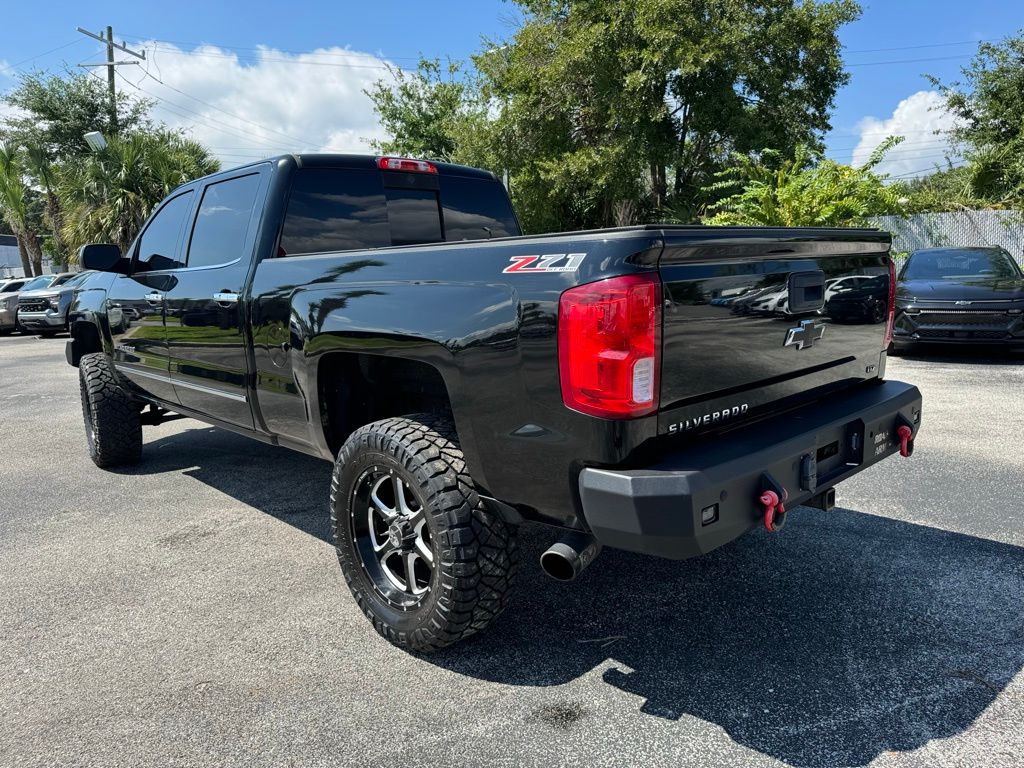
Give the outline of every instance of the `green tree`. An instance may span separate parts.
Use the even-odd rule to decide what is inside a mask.
[[[798,147],[792,159],[780,161],[779,153],[768,149],[757,160],[738,154],[734,166],[718,173],[719,181],[711,186],[710,192],[717,193],[734,189],[738,190],[715,205],[716,213],[706,222],[715,225],[785,226],[854,226],[863,223],[868,217],[901,212],[901,187],[885,185],[884,178],[872,172],[888,150],[902,139],[890,138],[875,151],[867,163],[859,167],[840,164],[813,153],[805,147]]]
[[[0,142],[0,212],[16,237],[25,276],[42,274],[42,246],[38,233],[38,219],[33,209],[33,193],[27,181],[27,174],[19,152],[9,144]]]
[[[45,248],[59,267],[65,269],[75,254],[63,235],[64,215],[61,197],[58,193],[58,176],[91,152],[83,137],[88,132],[99,131],[109,138],[117,135],[109,111],[109,95],[104,84],[93,77],[76,74],[62,76],[33,72],[21,76],[17,86],[2,98],[13,110],[0,125],[0,131],[8,145],[18,149],[20,170],[28,178],[31,192],[38,190],[39,216],[33,216],[32,227],[23,236]],[[118,125],[122,131],[139,131],[151,128],[147,116],[151,103],[118,94]]]
[[[991,206],[991,202],[977,196],[974,189],[972,168],[966,165],[941,169],[931,174],[907,181],[902,186],[904,197],[908,200],[905,207],[906,213],[919,213],[942,212],[983,208]]]
[[[17,146],[37,146],[52,163],[88,153],[89,149],[84,139],[85,133],[97,131],[109,138],[119,133],[110,122],[109,95],[105,82],[91,76],[72,73],[61,76],[37,71],[21,75],[17,86],[2,98],[15,111],[4,119],[1,131]],[[119,130],[126,133],[149,128],[147,115],[152,103],[119,92],[117,99]]]
[[[456,160],[511,173],[511,193],[528,231],[629,223],[663,215],[667,211],[689,220],[695,215],[703,188],[736,152],[748,154],[768,145],[790,156],[799,144],[820,148],[835,92],[848,79],[842,67],[837,29],[860,14],[855,0],[652,0],[515,0],[524,12],[524,21],[508,42],[486,41],[486,50],[473,58],[474,70],[461,79],[461,108],[445,106],[441,145]],[[400,84],[378,84],[376,103],[397,147],[421,147],[423,103],[432,103],[445,81],[437,71],[423,68]]]
[[[160,129],[133,133],[110,139],[105,149],[83,157],[80,162],[64,165],[57,190],[65,215],[62,234],[71,248],[76,249],[87,242],[111,242],[126,250],[155,205],[176,187],[193,179],[217,171],[220,165],[203,146],[174,131]]]
[[[471,113],[480,109],[474,103],[475,94],[462,78],[460,68],[454,61],[442,66],[440,60],[421,58],[415,71],[409,72],[389,66],[391,81],[378,80],[371,89],[364,91],[373,103],[382,125],[392,138],[383,141],[375,140],[370,144],[383,153],[451,161],[456,155],[460,123],[471,118]]]
[[[933,78],[947,100],[947,106],[960,120],[951,133],[952,138],[966,145],[972,195],[997,206],[1016,207],[1024,206],[1024,30],[998,43],[982,43],[975,58],[962,71],[964,81],[943,85]]]

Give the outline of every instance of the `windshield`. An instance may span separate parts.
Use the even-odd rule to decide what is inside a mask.
[[[49,286],[53,278],[53,275],[42,275],[30,281],[23,286],[22,291],[28,291],[45,288]]]
[[[911,280],[937,280],[971,278],[991,278],[1012,279],[1021,277],[1020,269],[1006,252],[1000,249],[979,249],[955,249],[917,252],[911,255],[902,279]]]
[[[89,278],[93,274],[90,270],[76,275],[63,284],[66,287],[71,287],[79,285]]]

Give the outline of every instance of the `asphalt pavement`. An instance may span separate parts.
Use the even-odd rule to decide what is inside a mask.
[[[567,586],[545,578],[534,563],[552,536],[540,528],[523,528],[524,562],[514,603],[486,634],[436,655],[414,656],[390,646],[371,629],[346,590],[329,539],[327,500],[330,466],[323,462],[186,420],[146,429],[144,461],[127,471],[101,472],[86,457],[75,369],[63,362],[63,340],[16,336],[0,341],[0,765],[179,766],[556,766],[1021,766],[1024,756],[1024,357],[942,352],[889,360],[889,377],[918,383],[925,396],[923,425],[913,458],[888,460],[839,486],[835,512],[797,508],[778,535],[757,531],[699,560],[671,562],[607,550],[577,582]]]

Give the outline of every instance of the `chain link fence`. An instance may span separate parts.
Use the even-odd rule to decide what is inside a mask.
[[[1014,257],[1018,264],[1024,267],[1024,212],[1012,211],[978,210],[942,213],[918,214],[910,216],[885,216],[872,219],[871,225],[890,232],[893,238],[893,254],[898,268],[902,267],[908,252],[924,248],[951,246],[1001,246]]]

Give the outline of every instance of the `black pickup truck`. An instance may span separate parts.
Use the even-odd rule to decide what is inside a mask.
[[[125,255],[112,245],[87,245],[80,254],[82,266],[106,272],[82,285],[72,309],[68,362],[79,367],[85,428],[91,457],[100,468],[134,462],[142,456],[142,426],[185,416],[333,461],[330,507],[338,556],[351,592],[379,632],[398,646],[434,650],[481,630],[505,607],[518,557],[515,531],[524,520],[558,528],[558,539],[540,561],[554,578],[572,579],[606,546],[672,558],[688,558],[717,548],[759,525],[776,532],[793,504],[832,508],[836,483],[895,453],[910,455],[921,418],[921,395],[914,386],[884,379],[895,297],[888,235],[865,229],[782,229],[646,226],[523,237],[504,188],[492,173],[454,165],[388,157],[300,155],[279,157],[187,183],[161,203]],[[825,287],[851,275],[885,280],[889,312],[828,316]]]

